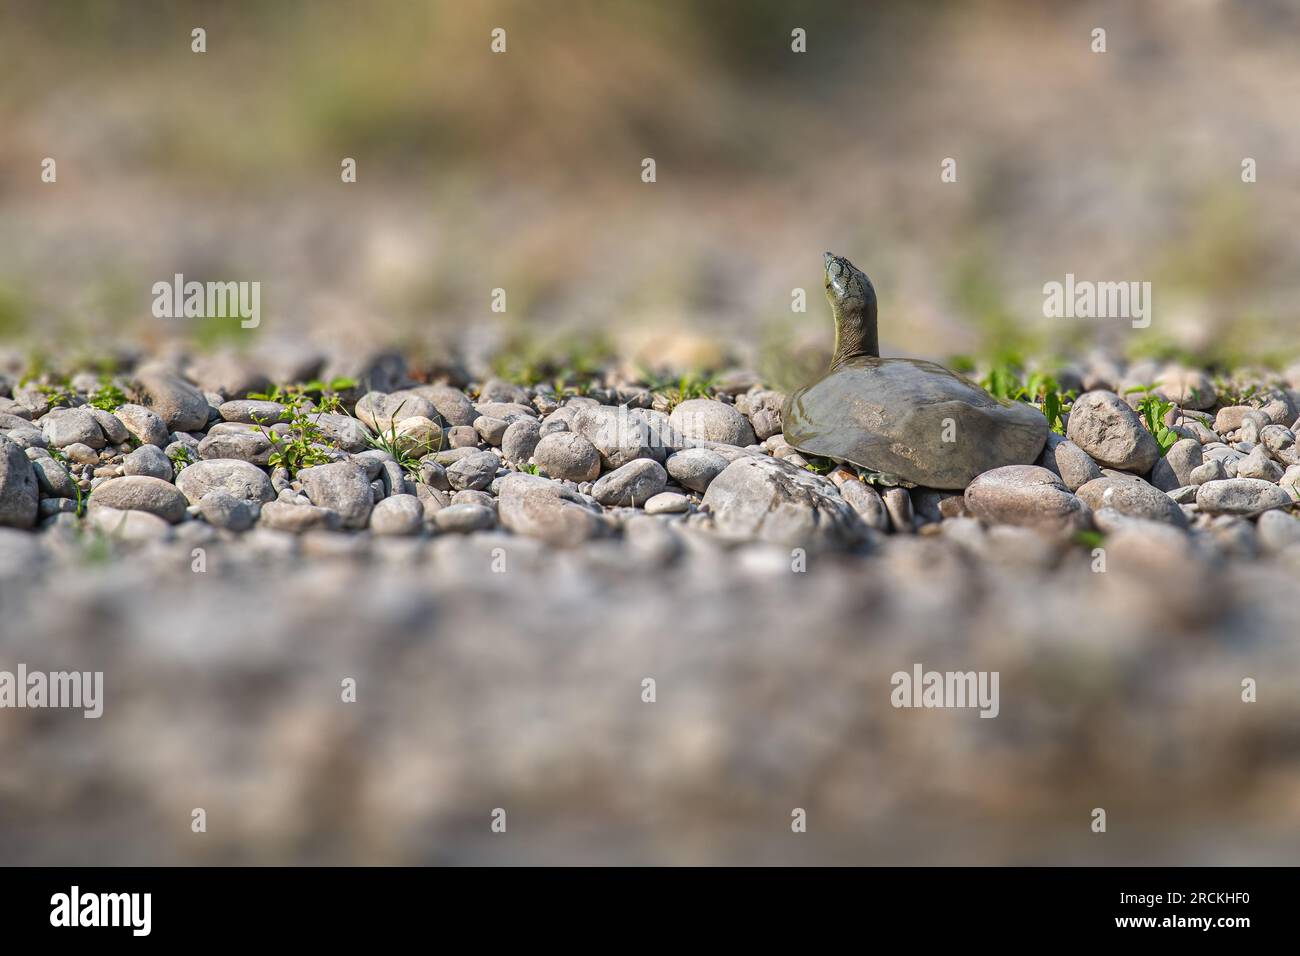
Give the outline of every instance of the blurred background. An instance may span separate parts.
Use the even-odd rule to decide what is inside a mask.
[[[879,288],[885,352],[938,358],[1016,352],[1049,359],[1089,349],[1217,363],[1280,363],[1296,356],[1300,148],[1294,105],[1300,98],[1300,8],[1291,2],[1003,3],[564,2],[195,3],[7,0],[0,38],[0,343],[107,362],[111,348],[274,349],[300,344],[403,347],[412,359],[562,343],[678,366],[751,364],[781,386],[795,355],[822,358],[833,335],[821,294],[821,251],[849,255]],[[152,318],[150,285],[179,271],[188,279],[261,280],[263,326]],[[1078,279],[1153,282],[1155,314],[1149,330],[1116,320],[1042,319],[1044,282]],[[40,182],[41,160],[57,159],[58,185]],[[208,53],[191,53],[190,30],[205,27]],[[340,182],[342,158],[357,160],[358,183]],[[809,290],[808,312],[791,312],[793,288]],[[507,289],[508,312],[491,312],[491,289]],[[807,54],[790,52],[793,28],[807,30]],[[490,52],[490,31],[507,30],[507,53]],[[957,159],[957,183],[940,182],[940,162]],[[1257,160],[1258,182],[1242,183],[1242,158]],[[1092,29],[1105,28],[1107,53],[1092,53]],[[644,157],[656,159],[657,182],[641,182]]]
[[[778,388],[826,359],[834,335],[821,290],[822,250],[848,255],[876,281],[885,354],[1053,359],[1093,352],[1233,366],[1293,361],[1299,333],[1300,5],[1279,0],[1076,3],[488,2],[3,2],[0,28],[0,366],[106,367],[139,353],[246,351],[271,362],[313,347],[353,355],[400,347],[416,374],[458,356],[517,369],[553,349],[579,365],[614,357],[684,372],[748,364]],[[1293,564],[1201,559],[1182,546],[1112,551],[1114,574],[1091,574],[1086,556],[1002,527],[969,548],[895,535],[870,559],[825,558],[792,575],[787,552],[684,535],[672,557],[610,543],[560,554],[516,535],[395,542],[323,533],[212,548],[206,575],[194,575],[184,540],[89,555],[58,535],[0,534],[0,666],[105,670],[105,719],[63,711],[8,711],[0,722],[0,863],[1289,863],[1300,835],[1300,704]],[[890,709],[888,674],[920,662],[928,668],[1001,671],[1001,718]],[[1042,285],[1065,277],[1154,284],[1153,324],[1042,318]],[[153,318],[151,285],[173,277],[262,283],[262,324]],[[488,548],[508,546],[511,574],[488,574]],[[510,810],[510,841],[489,833],[492,808]],[[1241,678],[1261,678],[1258,704],[1240,703]],[[338,703],[342,676],[358,678],[358,704]],[[1108,838],[1088,830],[1096,806],[1112,814]],[[791,807],[809,810],[808,834],[790,833]],[[653,708],[639,699],[644,676],[660,681]],[[190,831],[192,808],[208,810],[208,834]],[[57,185],[40,182],[43,158],[57,160]],[[207,53],[190,52],[193,27],[207,29]],[[357,160],[358,182],[340,182],[343,158]],[[807,30],[807,54],[790,52],[794,28]],[[1242,183],[1242,158],[1257,160],[1258,182]],[[508,312],[491,312],[492,289],[508,291]],[[507,53],[489,51],[495,27],[507,30]],[[791,312],[793,289],[807,289],[808,312]],[[1106,29],[1107,53],[1091,53],[1093,28]],[[957,183],[939,181],[946,157],[957,159]],[[656,159],[657,182],[641,182],[643,158]]]

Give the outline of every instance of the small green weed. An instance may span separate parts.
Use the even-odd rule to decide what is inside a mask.
[[[442,442],[442,434],[440,430],[437,442],[420,442],[413,440],[410,436],[400,435],[397,430],[398,415],[405,403],[401,403],[390,418],[388,427],[377,432],[367,428],[367,441],[371,447],[386,452],[394,458],[412,483],[421,483],[421,458],[441,450]]]
[[[1177,407],[1175,403],[1163,399],[1154,391],[1155,385],[1146,385],[1127,389],[1126,394],[1142,393],[1143,397],[1139,402],[1136,409],[1145,426],[1155,439],[1159,447],[1161,457],[1165,456],[1171,446],[1179,440],[1180,435],[1164,423],[1167,414]]]
[[[51,408],[60,407],[72,407],[76,401],[76,396],[65,379],[62,383],[37,384],[37,389],[46,399]]]
[[[809,456],[806,469],[818,475],[827,475],[839,465],[832,459],[814,456]]]
[[[172,462],[175,474],[179,475],[184,468],[198,460],[194,457],[194,453],[187,445],[179,445],[168,454],[168,459]]]
[[[270,393],[250,394],[251,399],[278,402],[286,407],[288,429],[284,436],[269,427],[272,423],[254,414],[254,423],[274,448],[267,462],[273,468],[284,467],[293,478],[302,469],[327,463],[331,458],[326,449],[337,446],[319,425],[319,415],[327,413],[337,413],[343,410],[341,401],[335,392],[327,389],[323,383],[315,381],[297,385],[275,386]],[[331,388],[336,382],[355,382],[340,379],[330,383]],[[318,393],[320,397],[313,399],[310,395]]]
[[[111,413],[127,403],[127,397],[121,388],[116,385],[108,374],[100,377],[100,386],[89,397],[88,404],[93,407]]]
[[[1102,546],[1105,539],[1103,533],[1093,530],[1081,530],[1076,532],[1073,538],[1074,542],[1088,549],[1093,549]]]
[[[1240,385],[1220,376],[1214,380],[1214,386],[1222,404],[1226,406],[1249,404],[1251,398],[1255,396],[1258,391],[1258,385],[1251,385],[1242,390]]]
[[[492,373],[497,377],[521,386],[533,386],[547,382],[553,383],[561,396],[569,389],[583,389],[571,394],[583,394],[595,384],[615,352],[608,340],[600,336],[571,336],[549,345],[543,344],[526,333],[516,332],[509,336],[491,362]]]
[[[647,383],[651,391],[660,396],[666,401],[668,413],[677,407],[681,402],[692,399],[710,397],[717,381],[717,376],[695,372],[685,374],[675,378],[668,376],[655,376],[643,370],[642,377]]]
[[[1064,435],[1064,416],[1069,410],[1077,394],[1074,390],[1062,391],[1055,378],[1042,372],[1035,372],[1022,382],[1020,366],[1008,362],[993,365],[980,384],[983,388],[996,398],[1038,404],[1052,431]]]
[[[85,513],[85,509],[89,493],[84,494],[77,478],[72,472],[70,462],[66,455],[61,449],[52,448],[48,450],[50,457],[60,465],[68,476],[72,484],[75,496],[77,517],[82,517]]]

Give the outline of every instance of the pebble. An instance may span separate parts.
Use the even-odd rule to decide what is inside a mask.
[[[1199,410],[1212,408],[1218,400],[1217,392],[1210,376],[1204,371],[1197,369],[1188,369],[1171,366],[1166,368],[1156,380],[1158,391],[1168,400],[1184,408]]]
[[[196,504],[208,491],[220,489],[240,498],[268,502],[276,498],[270,479],[259,467],[240,460],[226,459],[216,459],[196,462],[188,465],[176,475],[175,484],[191,504]]]
[[[445,438],[441,424],[429,418],[421,416],[414,416],[400,419],[396,424],[394,433],[397,445],[405,455],[416,458],[441,450]]]
[[[99,461],[99,455],[93,448],[81,443],[74,443],[63,448],[65,455],[74,462],[86,465],[96,465]]]
[[[1079,499],[1095,512],[1104,509],[1111,509],[1128,516],[1171,525],[1180,528],[1187,527],[1187,520],[1178,504],[1173,501],[1168,494],[1136,477],[1103,477],[1083,485],[1077,492]]]
[[[443,420],[450,426],[472,425],[479,414],[468,397],[458,389],[450,386],[434,385],[421,387],[411,390],[417,394],[429,400]]]
[[[87,526],[100,532],[117,541],[130,542],[166,540],[172,535],[172,525],[167,520],[144,510],[122,510],[102,504],[88,508],[85,518]]]
[[[1264,480],[1247,478],[1232,478],[1234,479],[1210,481],[1199,486],[1196,498],[1196,506],[1207,514],[1220,515],[1252,516],[1272,509],[1289,507],[1292,503],[1292,497],[1280,486]]]
[[[486,415],[481,415],[475,421],[473,427],[482,440],[493,447],[501,447],[505,432],[512,422]],[[523,421],[536,422],[536,419],[521,417],[514,419],[515,422]]]
[[[368,477],[364,468],[356,462],[350,460],[321,465],[301,470],[298,475],[305,493],[313,505],[333,511],[338,515],[343,527],[353,529],[366,528],[373,505],[373,497]],[[187,468],[182,476],[191,469]]]
[[[1049,431],[1044,449],[1037,464],[1051,471],[1060,477],[1067,490],[1074,491],[1085,483],[1101,476],[1101,471],[1096,462],[1075,443],[1054,432]]]
[[[450,504],[475,504],[495,508],[496,498],[488,492],[470,489],[458,491],[450,497]]]
[[[872,486],[854,477],[845,480],[838,485],[840,495],[869,528],[883,533],[890,530],[890,518],[880,493]]]
[[[203,496],[198,503],[199,514],[213,527],[234,532],[248,531],[256,521],[256,514],[252,502],[235,496],[221,489],[214,489]]]
[[[1283,511],[1269,510],[1259,515],[1256,528],[1258,542],[1261,548],[1270,552],[1277,552],[1300,543],[1300,520]]]
[[[73,444],[84,444],[94,449],[103,448],[106,443],[104,434],[95,418],[86,408],[55,408],[41,418],[39,424],[50,447],[63,448]]]
[[[572,431],[578,433],[595,447],[605,468],[612,471],[638,458],[664,458],[662,445],[655,446],[648,422],[642,417],[643,411],[603,406],[581,406],[573,416],[571,424]]]
[[[511,422],[521,417],[528,418],[537,418],[537,411],[530,404],[507,402],[480,402],[475,405],[480,415],[486,416]]]
[[[172,370],[160,365],[146,365],[138,370],[135,375],[136,384],[143,397],[143,404],[157,415],[170,431],[202,431],[207,425],[209,417],[209,405],[204,393],[184,380]]]
[[[128,442],[130,437],[130,433],[120,419],[113,414],[98,408],[87,407],[86,411],[95,419],[109,444],[118,445]]]
[[[688,444],[698,441],[716,442],[744,447],[755,443],[758,439],[751,424],[737,408],[715,400],[700,398],[680,402],[673,410],[668,420],[673,431],[684,438]]]
[[[781,433],[782,428],[781,411],[787,396],[783,392],[767,389],[757,388],[738,397],[736,404],[736,409],[748,417],[757,439],[762,442]]]
[[[227,459],[240,460],[261,466],[267,465],[274,448],[268,436],[251,425],[247,430],[224,432],[211,431],[199,444],[196,452],[203,460],[214,460]]]
[[[185,517],[188,503],[186,498],[176,486],[162,479],[141,475],[134,475],[108,479],[94,488],[91,503],[93,507],[105,506],[122,511],[143,511],[157,516],[174,525]]]
[[[1295,445],[1295,435],[1292,429],[1282,425],[1270,424],[1260,431],[1260,439],[1264,446],[1275,460],[1287,466],[1300,464],[1300,452]]]
[[[144,444],[123,458],[122,466],[123,474],[130,476],[139,475],[151,477],[171,482],[174,477],[174,466],[163,450],[156,445]]]
[[[1300,501],[1300,465],[1295,465],[1288,468],[1278,483],[1281,488],[1295,501]]]
[[[1053,530],[1074,529],[1086,526],[1087,516],[1082,500],[1068,490],[1060,476],[1045,467],[1030,465],[1012,465],[990,470],[977,476],[965,490],[964,501],[970,514],[992,524],[1004,524]],[[1084,487],[1105,479],[1095,479]]]
[[[1217,458],[1213,458],[1205,461],[1200,465],[1194,468],[1189,476],[1189,484],[1200,485],[1212,480],[1221,480],[1227,478],[1227,473],[1223,461]]]
[[[450,449],[456,449],[477,448],[480,437],[477,431],[471,426],[453,426],[447,430],[447,444]]]
[[[497,519],[496,510],[481,504],[459,503],[441,509],[433,515],[433,524],[441,531],[449,533],[467,534],[495,527]]]
[[[558,482],[537,476],[516,473],[508,475],[501,481],[498,499],[498,515],[502,526],[515,533],[537,538],[555,547],[572,547],[604,534],[606,524],[577,493],[570,491]]]
[[[312,420],[328,440],[336,442],[342,450],[351,453],[361,452],[370,447],[370,436],[363,424],[351,416],[333,413],[316,413],[311,416]]]
[[[0,526],[25,529],[33,527],[36,523],[38,507],[38,483],[34,469],[22,447],[0,434]]]
[[[169,430],[166,424],[159,416],[149,409],[137,404],[123,404],[112,413],[122,424],[124,428],[142,444],[152,444],[163,448],[170,442]]]
[[[447,491],[451,489],[450,483],[446,476],[445,468],[429,455],[420,460],[420,481],[431,488],[443,491]]]
[[[764,456],[746,456],[733,462],[709,484],[702,503],[712,514],[716,529],[724,537],[736,540],[756,540],[816,550],[852,548],[866,541],[868,529],[830,481],[782,461]]]
[[[452,488],[456,490],[472,489],[477,490],[485,489],[491,484],[501,463],[496,454],[488,451],[476,451],[461,458],[446,469],[447,478]]]
[[[531,397],[527,389],[499,378],[492,378],[483,383],[479,392],[479,401],[486,403],[511,403],[524,405],[531,403]]]
[[[690,500],[686,495],[672,492],[662,492],[655,495],[645,502],[645,512],[649,515],[685,513],[689,511]]]
[[[271,389],[272,383],[265,373],[241,354],[224,353],[201,358],[191,363],[186,370],[187,376],[206,392],[216,393],[227,398],[241,398],[250,393],[263,393]]]
[[[6,432],[8,439],[23,448],[31,448],[35,447],[44,448],[48,445],[43,433],[40,429],[33,427],[13,427]]]
[[[1257,445],[1251,452],[1242,459],[1238,461],[1235,474],[1239,478],[1258,479],[1276,483],[1283,477],[1284,470],[1279,464],[1271,459],[1263,445]]]
[[[42,496],[71,499],[76,497],[76,484],[66,466],[46,454],[30,459]]]
[[[1192,475],[1195,469],[1204,463],[1201,443],[1194,439],[1180,439],[1169,448],[1164,457],[1158,459],[1151,470],[1151,483],[1158,489],[1166,491],[1192,484]]]
[[[364,424],[377,433],[387,433],[400,420],[418,417],[439,421],[439,416],[436,408],[430,400],[415,392],[400,391],[387,394],[377,391],[372,391],[363,396],[356,404],[355,415]]]
[[[667,458],[666,469],[669,476],[675,481],[687,489],[702,493],[706,491],[710,482],[728,466],[729,461],[715,450],[703,448],[690,448],[675,453]]]
[[[415,534],[422,528],[424,513],[422,502],[414,495],[398,494],[385,498],[374,505],[370,517],[370,528],[373,533],[379,535],[401,536]]]
[[[649,499],[663,491],[667,481],[667,474],[663,466],[651,459],[636,459],[602,476],[593,486],[592,495],[600,504],[608,506],[636,506],[645,504]]]
[[[520,418],[508,425],[503,434],[500,443],[504,460],[513,463],[527,463],[532,457],[541,437],[542,424],[534,419]]]
[[[1067,437],[1100,465],[1140,473],[1149,472],[1159,456],[1159,449],[1153,437],[1143,427],[1136,413],[1118,395],[1108,391],[1090,391],[1076,398],[1069,414]]]
[[[299,534],[314,530],[337,530],[341,525],[340,515],[331,509],[320,507],[314,505],[292,504],[279,501],[272,501],[262,506],[258,522],[259,527]]]
[[[263,423],[270,424],[282,421],[289,421],[290,416],[288,407],[280,403],[270,401],[242,399],[224,402],[218,407],[218,411],[224,421],[229,422],[249,424]]]
[[[899,487],[887,487],[880,493],[889,521],[891,531],[896,534],[912,534],[916,529],[916,517],[910,495],[906,489]]]
[[[595,480],[600,476],[601,457],[595,446],[582,435],[571,432],[559,432],[539,437],[531,456],[539,471],[549,477],[581,483]]]

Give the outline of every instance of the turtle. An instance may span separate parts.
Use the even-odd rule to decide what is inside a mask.
[[[935,362],[906,358],[883,358],[879,355],[876,292],[869,278],[846,258],[827,252],[824,256],[825,289],[835,323],[835,345],[830,367],[821,377],[789,394],[782,411],[783,435],[797,451],[847,463],[912,484],[938,489],[964,489],[976,475],[1000,466],[1033,464],[1047,441],[1048,423],[1040,411],[1025,403],[998,399],[967,378]]]

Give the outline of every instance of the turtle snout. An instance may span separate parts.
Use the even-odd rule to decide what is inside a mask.
[[[824,255],[824,266],[827,277],[832,280],[837,278],[841,275],[843,271],[840,258],[827,251]]]

